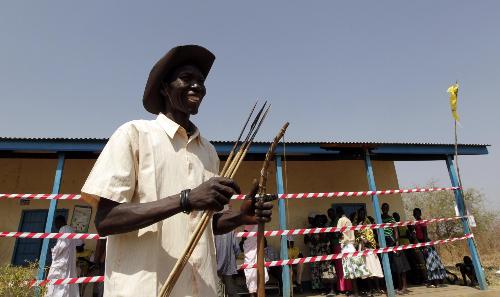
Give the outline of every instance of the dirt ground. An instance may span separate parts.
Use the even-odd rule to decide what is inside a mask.
[[[423,297],[488,297],[496,297],[500,296],[500,286],[489,287],[487,291],[482,291],[476,288],[462,286],[456,285],[449,285],[445,287],[435,288],[428,288],[424,286],[414,287],[409,288],[411,292],[410,294],[400,296]],[[318,295],[305,294],[301,295],[294,295],[294,297],[323,297],[326,295]],[[342,294],[336,296],[346,296]]]

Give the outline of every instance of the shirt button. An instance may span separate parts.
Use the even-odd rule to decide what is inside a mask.
[[[193,165],[190,161],[188,164],[188,169],[191,170],[192,170]]]

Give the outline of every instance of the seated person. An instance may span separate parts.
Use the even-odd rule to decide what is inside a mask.
[[[463,259],[463,263],[457,263],[456,266],[460,271],[462,275],[464,285],[467,285],[467,281],[466,276],[471,280],[471,286],[473,286],[477,284],[477,279],[475,273],[473,264],[471,258],[468,256],[464,256]]]
[[[291,276],[291,280],[293,280],[296,286],[297,292],[298,293],[302,293],[302,276],[304,263],[300,263],[296,265],[292,265],[290,270]],[[304,257],[303,255],[298,248],[294,246],[294,238],[291,236],[287,236],[288,238],[288,243],[287,241],[288,249],[288,258],[291,259],[301,258]],[[294,280],[294,278],[295,274],[296,276]]]
[[[267,240],[268,239],[264,238],[264,247],[265,245],[264,253],[264,257],[266,262],[279,260],[279,256],[273,247],[268,245]],[[279,287],[281,291],[282,285],[282,267],[280,266],[270,266],[272,267],[268,267],[268,273],[278,281]]]

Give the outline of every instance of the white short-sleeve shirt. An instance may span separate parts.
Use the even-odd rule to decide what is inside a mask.
[[[189,139],[184,129],[161,113],[156,120],[141,120],[129,122],[119,127],[109,140],[96,162],[82,189],[82,195],[85,200],[95,200],[103,197],[121,203],[143,203],[155,201],[180,193],[183,189],[194,188],[218,173],[219,159],[213,146],[196,131]],[[105,282],[105,296],[157,296],[159,290],[185,248],[191,235],[201,218],[202,212],[194,211],[188,215],[181,213],[139,230],[122,234],[109,236],[107,242]],[[216,267],[215,248],[211,224],[209,224],[175,286],[171,296],[192,296],[207,297],[216,296]]]

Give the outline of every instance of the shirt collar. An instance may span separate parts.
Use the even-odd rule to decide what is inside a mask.
[[[167,134],[171,139],[173,139],[176,133],[180,130],[184,131],[185,132],[184,128],[164,115],[163,113],[159,113],[157,118],[156,120],[160,126]],[[191,123],[194,127],[195,132],[191,135],[190,140],[198,138],[200,136],[199,129],[192,123]]]

